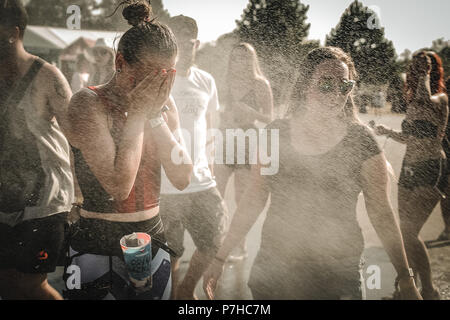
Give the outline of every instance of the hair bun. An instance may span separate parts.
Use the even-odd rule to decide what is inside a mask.
[[[152,9],[150,5],[145,1],[137,1],[133,3],[124,8],[122,13],[124,17],[131,26],[135,27],[145,22],[149,22],[151,18],[152,14]]]

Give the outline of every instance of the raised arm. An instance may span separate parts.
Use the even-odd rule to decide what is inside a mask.
[[[179,190],[183,190],[189,185],[193,168],[192,162],[186,149],[184,140],[180,132],[179,133],[180,127],[179,117],[176,105],[172,98],[170,98],[167,104],[169,109],[164,115],[167,125],[152,129],[152,133],[157,144],[157,147],[161,161],[163,167],[170,182]],[[175,157],[180,160],[181,164],[175,162],[174,156]]]
[[[389,181],[384,154],[380,153],[365,161],[362,166],[361,173],[363,184],[363,190],[368,216],[380,239],[391,261],[399,276],[399,286],[403,299],[419,299],[420,295],[417,290],[413,278],[409,276],[409,267],[399,226],[395,218],[389,198],[388,193],[388,185]]]
[[[128,115],[116,149],[116,145],[110,133],[107,114],[105,108],[96,94],[88,90],[82,90],[72,98],[69,109],[70,132],[68,136],[70,143],[81,151],[85,160],[94,174],[107,192],[117,201],[127,199],[133,187],[142,156],[145,127],[148,118],[154,118],[159,115],[162,107],[169,97],[169,93],[173,83],[173,74],[162,73],[149,75],[127,95],[125,101]]]

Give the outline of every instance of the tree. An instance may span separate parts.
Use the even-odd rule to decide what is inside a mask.
[[[297,63],[301,60],[305,50],[302,50],[302,45],[309,33],[310,24],[306,24],[307,14],[309,7],[303,4],[298,0],[250,0],[240,20],[236,21],[237,25],[235,32],[242,41],[250,43],[255,47],[262,62],[262,66],[265,73],[271,82],[275,101],[275,105],[279,105],[285,89],[288,83],[292,81],[293,71],[293,64]]]
[[[298,46],[308,35],[310,24],[306,24],[307,14],[309,7],[302,4],[297,0],[286,0],[282,1],[276,0],[250,0],[248,5],[243,14],[240,21],[236,21],[237,25],[237,32],[241,40],[248,42],[255,46],[263,55],[275,53],[289,56],[293,54]]]
[[[158,18],[158,22],[159,21],[163,23],[167,23],[170,17],[169,11],[165,9],[163,5],[162,0],[150,0],[151,5],[154,16]]]
[[[353,58],[362,83],[379,85],[387,83],[390,79],[398,73],[399,67],[396,62],[396,53],[392,42],[385,38],[384,28],[382,28],[378,25],[373,23],[377,13],[362,5],[358,0],[355,0],[344,12],[338,25],[330,33],[326,38],[326,45],[340,47]]]
[[[69,15],[65,12],[70,5],[78,5],[81,10],[81,29],[109,30],[114,31],[125,31],[130,27],[122,16],[122,7],[117,7],[124,1],[120,0],[61,0],[29,0],[26,6],[26,8],[30,18],[29,25],[42,25],[46,26],[66,28],[66,21]],[[165,23],[170,16],[167,10],[163,8],[162,0],[152,0],[151,2],[154,15],[160,21]]]
[[[431,49],[436,52],[439,52],[443,50],[444,48],[449,46],[449,41],[445,41],[445,38],[442,37],[442,38],[437,39],[433,41],[432,40],[432,45]]]
[[[446,77],[450,77],[450,46],[446,46],[438,53],[441,58],[442,58],[443,64],[444,69]],[[448,88],[447,89],[450,93],[450,88]]]
[[[123,0],[101,0],[94,8],[99,11],[95,17],[96,21],[93,23],[100,29],[124,31],[130,28],[130,27],[122,15],[122,11],[125,6],[118,7],[119,4],[123,3]],[[170,15],[163,5],[162,0],[147,0],[152,6],[153,17],[159,19],[157,20],[163,23],[166,23],[170,17]],[[114,15],[111,14],[115,11]]]

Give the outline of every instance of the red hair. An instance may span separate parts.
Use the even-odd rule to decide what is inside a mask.
[[[444,71],[442,61],[440,57],[436,53],[432,51],[420,51],[414,55],[412,64],[407,75],[407,79],[406,83],[407,87],[406,94],[407,92],[407,100],[409,104],[413,100],[418,84],[418,73],[417,66],[415,63],[415,59],[426,58],[430,65],[430,84],[431,94],[435,95],[447,92],[444,80]]]
[[[431,60],[431,66],[430,83],[431,91],[432,95],[440,94],[442,93],[446,93],[446,88],[444,78],[444,70],[442,60],[439,55],[432,51],[427,51],[427,55]]]

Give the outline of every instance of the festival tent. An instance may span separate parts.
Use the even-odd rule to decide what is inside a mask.
[[[80,41],[79,44],[84,43],[88,45],[93,43],[100,38],[104,38],[107,45],[113,48],[117,46],[118,40],[122,34],[122,32],[118,32],[90,30],[74,30],[41,26],[28,26],[25,33],[24,40],[24,45],[27,50],[32,53],[40,56],[48,61],[60,66],[60,56],[63,51],[74,43]],[[78,40],[81,38],[85,39],[83,41]]]

